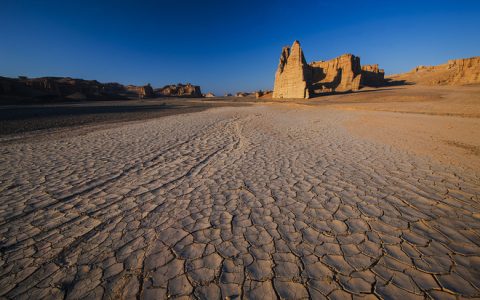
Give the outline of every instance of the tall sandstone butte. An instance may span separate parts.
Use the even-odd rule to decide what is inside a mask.
[[[283,48],[275,78],[273,97],[274,99],[289,98],[301,98],[306,99],[317,94],[335,92],[357,91],[362,86],[379,86],[384,84],[384,71],[378,68],[378,65],[369,65],[362,67],[360,63],[360,58],[351,54],[345,54],[328,61],[318,61],[307,64],[299,42],[295,41],[290,49],[288,46]]]
[[[309,90],[307,86],[307,82],[309,70],[308,66],[304,57],[303,52],[298,41],[295,41],[290,49],[288,46],[283,48],[275,78],[273,98],[309,98]]]

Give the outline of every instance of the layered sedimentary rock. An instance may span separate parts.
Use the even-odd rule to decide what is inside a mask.
[[[307,84],[310,71],[299,42],[295,41],[290,49],[289,47],[283,47],[278,68],[275,77],[273,98],[309,98],[309,90]]]
[[[351,54],[345,54],[328,61],[318,61],[307,64],[302,50],[298,41],[295,41],[292,47],[283,47],[279,63],[275,78],[273,98],[308,98],[317,94],[335,92],[355,91],[359,89],[363,86],[379,86],[384,84],[384,72],[375,65],[368,65],[363,68],[360,63],[360,58]]]
[[[173,85],[169,85],[165,86],[162,88],[154,90],[154,91],[157,96],[174,97],[198,97],[198,98],[202,97],[202,93],[200,87],[201,86],[192,85],[189,83],[185,84],[180,84]]]
[[[459,85],[480,83],[480,56],[470,58],[450,60],[445,64],[434,66],[419,66],[406,73],[389,76],[390,79],[395,80],[401,80],[410,83],[426,85]]]

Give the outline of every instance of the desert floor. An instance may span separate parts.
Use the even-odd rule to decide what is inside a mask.
[[[20,299],[137,298],[160,299],[186,296],[210,299],[245,297],[251,299],[349,298],[363,296],[390,299],[480,297],[480,87],[436,87],[402,86],[289,102],[219,99],[182,101],[183,108],[164,113],[166,107],[176,106],[174,99],[157,104],[163,107],[129,114],[125,111],[62,117],[52,116],[6,118],[0,123],[4,134],[0,138],[0,297]],[[0,108],[0,116],[15,115],[15,108]]]

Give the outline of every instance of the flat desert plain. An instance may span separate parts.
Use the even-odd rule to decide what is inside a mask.
[[[377,298],[394,299],[480,297],[480,86],[448,87],[401,86],[321,97],[303,101],[235,100],[190,100],[184,103],[209,102],[209,109],[166,116],[134,118],[117,122],[92,122],[2,136],[0,144],[0,296],[7,299],[70,299],[125,298],[158,299],[172,298],[231,299]]]

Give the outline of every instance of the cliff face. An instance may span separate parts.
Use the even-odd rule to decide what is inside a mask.
[[[307,81],[310,71],[303,54],[303,52],[298,41],[295,41],[292,46],[291,51],[289,47],[283,48],[275,78],[273,97],[276,98],[309,98],[309,90],[307,86]]]
[[[298,41],[295,41],[291,49],[288,46],[283,48],[275,78],[273,98],[308,98],[315,95],[323,93],[338,92],[355,91],[361,88],[361,86],[381,86],[384,82],[384,72],[375,65],[369,65],[362,67],[360,63],[360,58],[350,54],[345,54],[329,61],[318,61],[307,64],[302,50]]]
[[[445,64],[434,66],[419,66],[410,71],[410,72],[388,76],[391,80],[402,80],[411,83],[423,85],[460,85],[480,83],[480,56],[470,58],[450,60]]]
[[[480,83],[480,57],[472,57],[472,58],[452,60],[448,61],[447,65],[447,69],[451,71],[451,74],[444,83],[446,84],[458,85]]]
[[[312,87],[314,93],[333,92],[355,91],[360,88],[361,74],[360,58],[350,54],[345,54],[334,59],[327,61],[312,62],[310,66],[312,70]]]
[[[125,99],[152,98],[158,96],[197,97],[202,97],[201,91],[199,86],[194,86],[189,84],[185,85],[180,84],[176,85],[167,86],[161,89],[154,90],[149,84],[142,86],[129,85],[125,86],[118,83],[101,83],[95,80],[87,80],[59,77],[26,78],[28,77],[11,78],[0,77],[0,100],[36,101],[60,101],[69,99],[72,100],[100,100]]]

